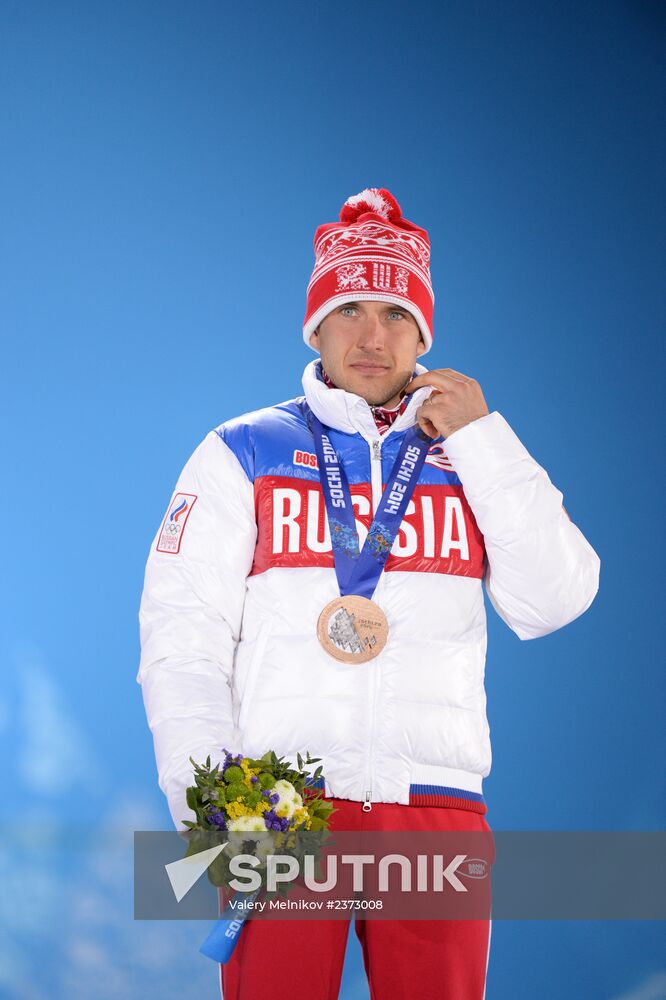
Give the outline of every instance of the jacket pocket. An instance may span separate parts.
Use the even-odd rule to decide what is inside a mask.
[[[250,710],[263,657],[273,620],[272,617],[269,621],[265,621],[261,626],[254,642],[254,646],[247,670],[247,674],[239,709],[238,727],[242,735],[246,719]]]

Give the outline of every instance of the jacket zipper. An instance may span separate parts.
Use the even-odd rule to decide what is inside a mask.
[[[375,728],[376,706],[379,678],[377,664],[369,660],[368,667],[372,671],[371,684],[370,736],[368,748],[367,770],[365,777],[365,783],[364,799],[362,807],[363,811],[369,812],[372,808],[372,768]],[[370,440],[371,450],[371,477],[372,499],[372,518],[378,508],[382,493],[382,474],[381,455],[382,441],[378,438]]]

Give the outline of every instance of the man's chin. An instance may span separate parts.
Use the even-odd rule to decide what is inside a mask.
[[[398,394],[394,393],[387,395],[382,395],[381,397],[364,395],[364,397],[370,406],[375,407],[383,407],[390,404],[391,408],[398,405],[398,402],[393,398]]]
[[[396,383],[394,378],[389,385],[378,376],[370,376],[366,378],[357,378],[353,380],[353,387],[348,390],[362,396],[370,406],[384,406],[395,398],[409,381],[409,377],[403,381]],[[397,406],[397,401],[391,404]]]
[[[363,397],[371,406],[381,406],[396,393],[392,391],[391,386],[380,386],[376,384],[376,379],[373,377],[367,379],[357,378],[349,381],[349,391]]]

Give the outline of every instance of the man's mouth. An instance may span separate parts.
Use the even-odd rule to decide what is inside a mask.
[[[361,362],[359,363],[352,364],[351,367],[365,374],[378,375],[387,371],[389,367],[379,365]]]

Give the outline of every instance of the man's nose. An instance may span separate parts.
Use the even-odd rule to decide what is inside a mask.
[[[384,340],[385,332],[384,327],[379,316],[375,315],[371,315],[366,317],[363,323],[359,338],[359,346],[371,350],[381,349],[384,345]]]

